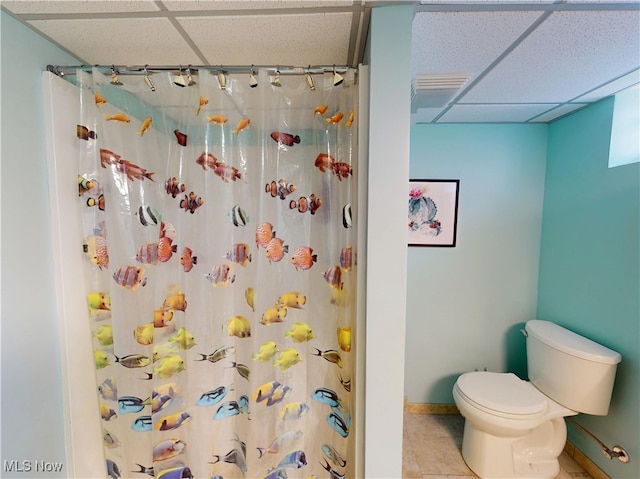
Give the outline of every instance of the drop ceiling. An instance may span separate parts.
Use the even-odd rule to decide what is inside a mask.
[[[445,89],[406,88],[412,98],[412,123],[440,123],[549,122],[640,81],[640,2],[627,0],[541,0],[519,1],[477,0],[402,2],[367,0],[288,0],[114,1],[22,1],[2,0],[1,9],[70,53],[85,65],[268,65],[273,66],[344,65],[355,66],[363,60],[372,8],[390,4],[413,4],[415,11],[411,44],[412,78],[421,79],[454,75],[464,79]]]

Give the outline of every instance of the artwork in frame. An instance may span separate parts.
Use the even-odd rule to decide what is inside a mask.
[[[460,180],[450,179],[418,179],[409,181],[408,214],[408,246],[415,246],[454,247],[456,243],[457,217],[459,189]]]

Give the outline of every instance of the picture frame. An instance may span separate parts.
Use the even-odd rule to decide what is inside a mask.
[[[408,246],[456,247],[459,189],[460,179],[411,179],[409,183],[408,206]]]

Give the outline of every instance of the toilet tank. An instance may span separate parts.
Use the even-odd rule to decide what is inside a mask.
[[[622,355],[614,351],[549,321],[531,320],[525,324],[529,380],[543,393],[562,405],[575,411],[595,415],[608,415],[609,406],[617,367]]]

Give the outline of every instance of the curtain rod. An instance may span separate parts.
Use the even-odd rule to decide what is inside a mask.
[[[266,68],[269,72],[274,74],[278,73],[282,75],[300,75],[308,73],[319,74],[330,72],[345,73],[350,67],[342,65],[327,65],[300,67],[285,65],[262,65],[240,66],[208,65],[175,65],[153,66],[149,65],[135,66],[101,65],[86,65],[68,66],[48,65],[47,70],[59,76],[70,75],[75,75],[78,68],[89,73],[93,68],[97,68],[105,73],[115,73],[119,75],[145,75],[146,73],[161,72],[196,72],[199,70],[206,70],[218,73],[232,74],[233,73],[250,73],[255,72],[259,69]]]

